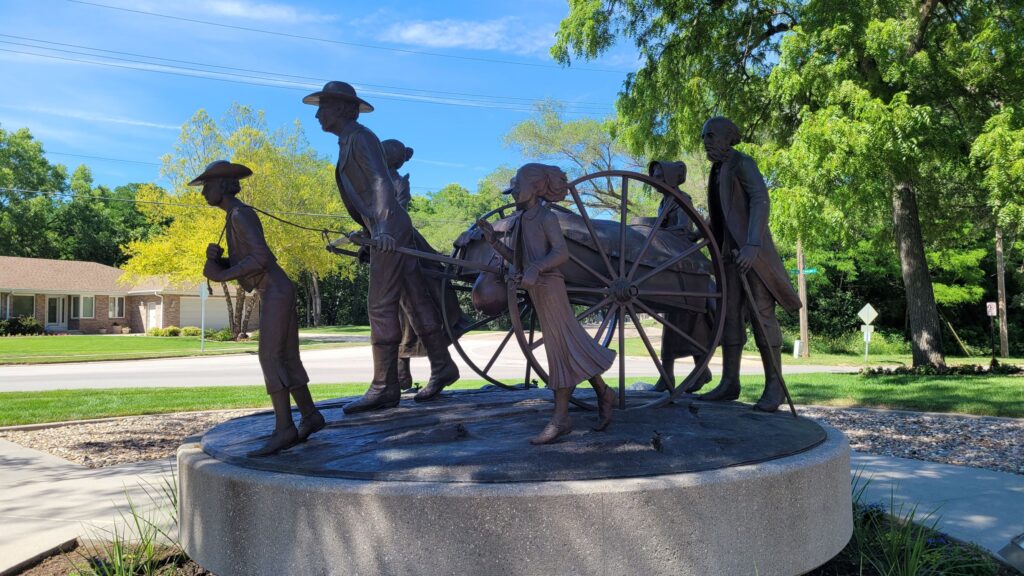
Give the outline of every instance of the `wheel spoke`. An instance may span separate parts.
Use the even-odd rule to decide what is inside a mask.
[[[484,375],[488,374],[490,369],[502,352],[514,333],[514,329],[510,329],[506,334],[499,346],[486,365],[483,370]]]
[[[616,315],[618,310],[618,304],[612,303],[609,307],[595,336],[595,340],[601,341],[605,330]],[[608,347],[608,346],[613,328],[608,331],[608,337],[601,343],[603,347]]]
[[[694,338],[673,324],[664,319],[660,315],[645,304],[640,300],[636,300],[635,302],[642,310],[664,326],[669,328],[681,336],[700,350],[703,355],[708,353],[707,347],[694,339]]]
[[[576,315],[576,320],[581,321],[590,316],[600,308],[609,303],[612,299],[610,296],[596,304],[592,306],[580,314]]]
[[[528,348],[532,351],[535,332],[536,316],[535,310],[531,306],[530,311],[530,320],[528,344]],[[526,374],[524,380],[524,387],[528,389],[530,386],[530,379],[532,367],[531,363],[528,360],[526,368]]]
[[[625,277],[626,247],[626,235],[628,220],[628,179],[623,175],[622,180],[620,203],[620,219],[619,226],[620,230],[619,239],[619,277]]]
[[[570,252],[569,256],[570,260],[607,285],[611,284],[611,280],[605,276],[601,274],[585,263],[579,258]]]
[[[567,287],[566,292],[571,293],[594,294],[603,296],[608,294],[608,288],[576,287]]]
[[[640,336],[653,360],[660,374],[662,379],[668,387],[671,394],[675,387],[674,379],[669,376],[662,363],[659,355],[655,350],[648,337],[645,330],[642,326],[634,308],[632,304],[627,304],[628,310],[631,318],[638,331]]]
[[[643,297],[692,297],[718,299],[723,297],[722,292],[707,292],[685,291],[669,291],[647,290],[638,290],[638,296]]]
[[[659,213],[655,223],[650,232],[647,236],[643,245],[639,253],[636,257],[631,267],[627,277],[632,279],[636,272],[642,259],[650,247],[656,232],[661,226],[669,211],[671,205],[667,204],[665,209]]]
[[[470,325],[464,332],[465,333],[475,330],[500,318],[502,314],[490,316],[476,322]]]
[[[678,262],[684,258],[696,252],[708,244],[708,239],[703,239],[689,248],[673,256],[637,280],[632,283],[638,286],[645,282],[657,274]]]
[[[612,266],[611,261],[600,241],[594,229],[591,219],[590,219],[585,206],[576,188],[572,186],[568,188],[584,221],[591,238],[607,267],[607,271],[609,275],[614,275],[614,269]]]
[[[619,360],[619,409],[625,409],[625,348],[626,344],[625,339],[625,318],[626,312],[624,306],[619,306],[618,317],[619,348],[618,352]]]

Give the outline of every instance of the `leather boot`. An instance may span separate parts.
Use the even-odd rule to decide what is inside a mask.
[[[739,371],[743,345],[723,345],[723,372],[722,377],[717,387],[707,393],[700,395],[700,400],[715,401],[729,401],[736,400],[740,393]]]
[[[424,402],[436,399],[443,388],[457,381],[460,375],[459,370],[448,350],[448,340],[440,332],[421,338],[427,353],[431,367],[431,375],[427,385],[414,396],[415,402]]]
[[[696,374],[692,374],[680,385],[684,386],[684,392],[691,394],[695,393],[701,389],[706,384],[713,379],[710,369],[706,367],[702,372]],[[702,361],[702,358],[694,356],[694,362],[698,363]]]
[[[399,404],[401,393],[397,378],[398,344],[374,344],[372,348],[374,367],[374,377],[369,389],[360,399],[345,405],[342,409],[346,414],[350,414],[380,409],[393,408]]]
[[[410,368],[410,358],[400,358],[398,359],[397,372],[397,376],[400,388],[403,391],[410,389],[413,385],[413,381]]]
[[[754,406],[755,410],[774,413],[785,400],[785,396],[780,377],[771,363],[773,357],[776,365],[781,371],[781,347],[774,346],[772,347],[764,347],[761,351],[762,361],[764,365],[765,377],[765,386],[762,396]]]

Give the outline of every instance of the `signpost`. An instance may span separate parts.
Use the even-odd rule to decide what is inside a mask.
[[[996,302],[986,302],[986,308],[987,314],[990,319],[990,331],[991,339],[992,359],[996,359],[996,347],[995,324],[995,318],[998,313]]]
[[[199,288],[199,293],[201,304],[201,352],[205,352],[205,308],[209,293],[207,285],[201,282]]]
[[[859,318],[865,323],[861,326],[861,330],[864,336],[865,348],[865,353],[864,357],[865,363],[868,361],[869,345],[874,328],[871,324],[877,317],[878,313],[870,304],[866,304],[858,313]]]

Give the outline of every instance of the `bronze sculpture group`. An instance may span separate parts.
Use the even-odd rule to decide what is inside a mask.
[[[364,396],[342,407],[346,414],[397,407],[403,390],[412,386],[409,356],[427,355],[431,368],[429,380],[413,399],[419,403],[437,399],[444,388],[458,380],[460,373],[448,350],[450,342],[443,329],[442,307],[459,305],[433,293],[417,254],[436,254],[413,225],[408,214],[409,176],[397,173],[414,151],[395,139],[382,142],[357,119],[374,109],[348,83],[332,81],[302,101],[317,107],[316,117],[324,131],[339,137],[335,179],[345,210],[361,228],[350,236],[371,270],[368,303],[374,376]],[[559,267],[570,258],[560,221],[551,208],[570,192],[565,173],[553,165],[527,164],[518,170],[507,193],[513,194],[516,209],[500,239],[486,219],[477,221],[477,228],[498,256],[481,272],[472,294],[479,309],[494,305],[477,301],[481,294],[503,296],[506,283],[526,291],[544,332],[548,387],[554,393],[555,409],[551,420],[530,442],[537,445],[553,442],[573,430],[568,409],[575,386],[589,380],[598,397],[599,431],[609,426],[617,397],[601,377],[614,361],[614,353],[594,339],[577,321]],[[716,388],[698,397],[709,401],[733,401],[740,395],[739,366],[749,316],[765,367],[765,390],[753,408],[774,413],[786,397],[781,372],[781,334],[774,310],[776,302],[791,312],[801,307],[767,228],[769,205],[767,188],[753,159],[733,148],[741,140],[738,128],[726,118],[716,117],[706,121],[701,134],[712,169],[708,184],[709,224],[724,261],[724,317],[722,377]],[[268,249],[257,213],[236,198],[241,180],[252,174],[247,167],[218,160],[190,184],[203,186],[203,198],[226,212],[227,259],[220,244],[210,244],[203,274],[214,281],[237,280],[245,290],[261,292],[259,358],[275,413],[275,429],[262,447],[249,454],[260,457],[291,448],[327,425],[308,392],[308,378],[299,357],[294,287]],[[656,390],[675,388],[673,362],[683,356],[705,359],[713,352],[688,345],[695,340],[666,330],[662,339],[662,375]],[[695,222],[666,194],[656,221],[676,235],[696,235]],[[649,177],[689,199],[679,188],[686,176],[685,163],[654,161],[649,166]],[[674,320],[692,334],[709,331],[707,314],[679,311]],[[712,376],[703,370],[681,384],[687,393],[697,392]],[[302,414],[297,428],[292,419],[289,396]]]

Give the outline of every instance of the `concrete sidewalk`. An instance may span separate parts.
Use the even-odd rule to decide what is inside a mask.
[[[168,475],[173,463],[168,460],[98,469],[89,469],[56,457],[0,440],[0,574],[30,558],[79,536],[110,528],[127,505],[126,491],[136,504],[151,504],[142,486],[158,486]],[[976,543],[996,554],[1013,536],[1024,532],[1024,476],[913,460],[854,453],[852,460],[853,471],[869,481],[863,501],[902,504],[905,512],[917,504],[917,519],[933,511],[939,517],[938,528],[956,538]]]
[[[97,469],[93,469],[0,439],[0,574],[6,574],[12,567],[80,536],[102,536],[114,527],[114,522],[128,513],[128,499],[147,513],[153,508],[152,498],[145,493],[147,489],[155,494],[169,477],[174,464],[171,459]]]

